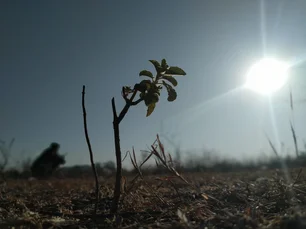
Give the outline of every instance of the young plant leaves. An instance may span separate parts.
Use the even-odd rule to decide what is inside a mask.
[[[158,73],[162,72],[162,68],[159,62],[155,60],[149,60],[154,66],[156,70],[157,73],[158,71]]]
[[[139,83],[137,84],[135,84],[134,89],[142,93],[145,93],[146,91],[147,89],[148,91],[151,85],[151,81],[149,80],[143,80]]]
[[[186,75],[186,72],[182,69],[178,67],[174,66],[170,67],[170,68],[166,70],[165,74],[172,75]]]
[[[169,88],[168,92],[168,96],[167,100],[170,102],[174,101],[177,97],[177,93],[176,92],[173,88]]]
[[[149,80],[142,80],[140,83],[140,85],[145,85],[147,90],[149,90],[151,86],[151,81]]]
[[[147,93],[144,98],[144,103],[145,101],[146,106],[148,106],[153,103],[157,103],[159,100],[159,95],[156,91],[155,93]]]
[[[124,86],[122,89],[123,92],[128,93],[126,94],[132,93],[133,90],[132,90],[130,86]]]
[[[152,103],[148,106],[147,111],[146,117],[150,116],[154,110],[155,109],[155,105],[157,104],[154,103]]]
[[[174,77],[166,75],[162,77],[164,78],[162,79],[164,79],[170,82],[170,84],[171,82],[173,86],[177,86],[178,82],[177,81]]]
[[[169,66],[168,65],[165,59],[162,59],[161,64],[161,68],[162,66],[163,71],[166,71]]]
[[[146,70],[142,70],[139,74],[139,76],[147,76],[153,79],[153,75],[150,71]]]
[[[163,81],[163,85],[166,87],[168,94],[168,98],[166,99],[170,102],[174,101],[177,97],[177,93],[176,92],[172,87],[172,86],[168,84]]]

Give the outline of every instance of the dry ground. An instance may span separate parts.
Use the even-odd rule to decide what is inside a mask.
[[[95,200],[93,179],[56,179],[45,181],[34,181],[22,180],[8,181],[0,185],[0,228],[123,228],[222,228],[226,229],[233,228],[237,229],[248,228],[273,228],[296,229],[305,228],[304,215],[306,219],[306,172],[296,169],[289,172],[291,178],[288,182],[283,173],[277,170],[263,171],[252,171],[236,173],[197,173],[183,174],[186,179],[195,186],[188,186],[173,176],[145,176],[143,180],[139,179],[128,193],[124,194],[120,210],[121,214],[115,217],[109,214],[109,210],[112,194],[113,180],[101,180],[100,199],[97,216],[92,216]],[[129,191],[132,177],[128,177],[124,191]]]

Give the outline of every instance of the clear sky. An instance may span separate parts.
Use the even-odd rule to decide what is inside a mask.
[[[299,61],[300,65],[292,68],[291,76],[296,100],[306,98],[305,89],[306,84],[303,60],[306,56],[306,0],[271,0],[267,1],[243,0],[184,1],[180,0],[130,1],[25,1],[3,0],[0,4],[0,74],[1,84],[0,139],[9,141],[12,137],[16,138],[12,160],[20,160],[29,156],[34,157],[53,141],[61,143],[61,153],[68,152],[67,160],[69,164],[89,164],[88,150],[84,136],[81,103],[82,84],[86,85],[86,102],[88,117],[88,126],[96,161],[100,162],[114,159],[112,123],[111,98],[115,95],[118,111],[124,105],[119,91],[123,85],[132,85],[140,80],[138,74],[141,69],[154,70],[148,60],[166,58],[169,64],[180,66],[187,72],[187,76],[178,77],[179,84],[177,88],[178,96],[176,102],[168,103],[164,92],[155,111],[149,118],[145,118],[146,108],[143,103],[131,109],[121,125],[121,140],[123,153],[134,145],[138,151],[153,142],[157,133],[167,134],[182,150],[199,151],[204,148],[217,150],[220,154],[232,157],[243,158],[270,151],[264,134],[265,130],[273,141],[283,141],[288,147],[292,146],[289,124],[290,117],[287,87],[275,94],[270,103],[268,98],[250,91],[232,90],[244,84],[246,71],[253,62],[262,57],[264,53],[290,61]],[[298,102],[295,107],[295,123],[300,145],[306,136],[305,121],[305,104]]]

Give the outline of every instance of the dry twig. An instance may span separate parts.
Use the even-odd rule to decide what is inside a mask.
[[[83,118],[84,123],[84,127],[85,135],[89,151],[91,164],[95,179],[95,189],[96,201],[95,206],[94,213],[96,216],[97,210],[99,199],[99,184],[98,177],[94,161],[93,156],[92,148],[91,145],[88,133],[86,117],[85,100],[85,86],[83,86],[82,97]]]

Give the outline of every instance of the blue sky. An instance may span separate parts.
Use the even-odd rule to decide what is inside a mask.
[[[121,140],[123,153],[134,145],[137,150],[144,149],[153,142],[157,133],[167,134],[184,151],[201,152],[202,148],[216,149],[220,155],[239,158],[258,156],[263,151],[269,153],[270,150],[263,131],[268,133],[274,141],[283,141],[288,147],[292,146],[289,125],[290,114],[287,99],[288,91],[287,87],[275,94],[270,103],[268,98],[249,91],[233,90],[244,83],[246,73],[250,65],[266,54],[288,60],[298,60],[302,63],[291,71],[291,78],[296,100],[305,98],[303,92],[304,75],[303,60],[306,56],[306,32],[304,28],[306,17],[306,2],[302,0],[291,1],[287,0],[253,1],[237,0],[225,1],[218,0],[210,1],[134,1],[5,1],[0,2],[0,23],[1,33],[0,54],[1,102],[2,108],[0,114],[0,139],[8,141],[13,137],[17,138],[11,160],[21,160],[28,157],[34,157],[54,140],[61,144],[61,152],[68,152],[67,160],[69,164],[89,164],[88,151],[84,135],[82,118],[81,99],[82,84],[86,85],[86,102],[88,117],[88,126],[96,161],[100,162],[114,159],[112,123],[111,98],[115,97],[118,110],[122,108],[123,103],[120,92],[122,86],[135,84],[139,79],[138,72],[143,69],[154,70],[148,60],[166,58],[169,64],[180,66],[187,72],[187,76],[178,77],[178,98],[174,103],[168,103],[164,92],[155,111],[149,118],[145,118],[146,108],[144,104],[132,108],[121,124]],[[295,113],[295,123],[300,143],[306,135],[304,126],[305,114],[305,104],[297,102]],[[271,116],[271,103],[275,114]]]

